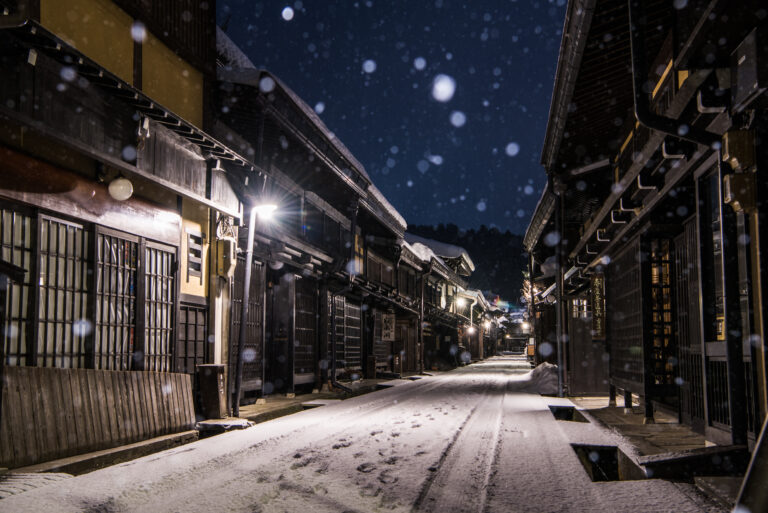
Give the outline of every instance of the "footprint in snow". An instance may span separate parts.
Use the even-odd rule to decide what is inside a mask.
[[[335,444],[331,447],[334,449],[346,448],[352,445],[353,444],[351,442],[343,441],[340,442]]]
[[[400,435],[400,433],[398,432],[393,432],[389,435],[392,437],[399,437]]]
[[[357,470],[360,472],[365,473],[369,473],[376,469],[376,465],[372,463],[368,462],[358,465]]]
[[[393,475],[391,470],[388,469],[383,471],[379,474],[378,479],[381,483],[388,484],[394,483],[399,479]]]

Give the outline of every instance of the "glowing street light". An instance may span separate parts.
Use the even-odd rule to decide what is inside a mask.
[[[475,332],[476,331],[474,326],[470,326],[467,328],[467,332],[469,335],[473,335]]]
[[[253,206],[253,212],[258,216],[261,221],[268,221],[273,218],[274,214],[278,207],[276,204],[268,203]]]
[[[456,305],[461,308],[462,306],[463,308],[466,304],[466,300],[462,297],[458,297],[456,300]]]

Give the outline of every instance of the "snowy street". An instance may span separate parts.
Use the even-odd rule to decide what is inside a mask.
[[[261,424],[251,429],[225,434],[71,479],[67,479],[0,501],[0,511],[233,511],[237,512],[308,511],[313,513],[359,511],[508,512],[520,511],[637,512],[671,511],[684,512],[709,511],[687,485],[678,485],[662,480],[591,482],[570,444],[617,445],[627,453],[633,451],[622,438],[593,423],[557,421],[547,406],[572,404],[568,401],[531,392],[546,384],[532,375],[523,357],[496,357],[477,364],[412,382],[403,380],[398,386]]]

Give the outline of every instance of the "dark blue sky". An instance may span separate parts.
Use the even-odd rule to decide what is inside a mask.
[[[546,178],[539,164],[565,10],[565,0],[497,0],[493,1],[411,0],[334,1],[330,0],[285,1],[219,0],[219,24],[230,17],[226,31],[259,68],[270,69],[305,100],[363,164],[377,186],[411,224],[454,223],[464,228],[493,225],[523,234]],[[455,83],[455,92],[447,102],[435,99],[435,78],[441,74],[451,78],[440,84]]]

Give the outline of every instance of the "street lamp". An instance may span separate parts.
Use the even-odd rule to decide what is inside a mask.
[[[463,308],[466,304],[466,300],[462,297],[458,297],[456,300],[456,304],[459,308]]]
[[[252,217],[255,213],[261,221],[270,221],[274,216],[274,212],[277,210],[278,206],[272,203],[265,203],[254,206],[252,210]]]
[[[256,215],[263,222],[267,222],[272,219],[274,213],[277,209],[277,205],[272,203],[261,203],[253,206],[250,212],[248,227],[248,232],[246,252],[241,310],[241,320],[238,341],[238,351],[236,360],[235,379],[235,397],[233,407],[233,414],[235,417],[239,416],[239,405],[241,394],[243,367],[243,353],[245,348],[246,328],[247,324],[244,320],[248,318],[249,299],[254,240],[255,236],[255,231]]]
[[[475,332],[476,331],[474,326],[470,326],[467,328],[467,332],[469,335],[473,335]]]

